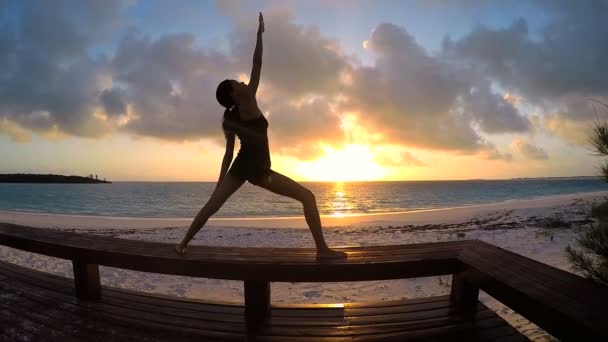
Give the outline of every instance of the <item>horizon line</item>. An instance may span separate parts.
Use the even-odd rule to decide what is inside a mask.
[[[351,183],[374,182],[424,182],[447,181],[489,181],[512,180],[524,180],[547,179],[561,179],[584,178],[603,178],[599,175],[581,175],[579,176],[551,176],[529,177],[494,178],[478,178],[456,179],[414,179],[392,180],[347,180],[343,181],[335,180],[336,181],[328,180],[295,180],[298,182],[332,183]],[[208,180],[109,180],[113,182],[163,182],[168,183],[173,182],[177,183],[181,182],[200,183],[215,183],[218,181]]]

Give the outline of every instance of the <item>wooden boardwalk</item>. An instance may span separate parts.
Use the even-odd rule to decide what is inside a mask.
[[[406,340],[462,341],[519,341],[527,339],[477,300],[481,289],[561,340],[584,341],[608,340],[608,325],[605,313],[608,302],[608,288],[575,275],[477,240],[406,245],[341,248],[349,255],[346,260],[317,261],[314,249],[274,248],[249,248],[193,246],[183,258],[175,254],[173,244],[117,239],[0,223],[0,244],[23,250],[69,260],[73,263],[74,279],[63,278],[0,261],[0,336],[8,340],[107,340],[178,341],[182,340],[319,341],[385,341]],[[327,305],[271,305],[270,300],[271,282],[315,282],[362,281],[452,275],[451,295],[386,302],[342,303]],[[244,304],[216,303],[136,292],[101,286],[98,265],[148,272],[210,278],[242,280],[244,285]]]
[[[101,299],[95,302],[79,301],[74,296],[73,280],[32,270],[0,261],[0,335],[4,340],[25,341],[89,341],[191,341],[212,340],[245,341],[247,337],[243,305],[222,304],[148,294],[103,286]],[[467,341],[526,341],[528,340],[480,302],[475,320],[471,324],[456,314],[448,295],[417,299],[368,303],[348,303],[341,305],[291,305],[273,306],[265,323],[251,340],[264,341],[385,341],[406,340]]]

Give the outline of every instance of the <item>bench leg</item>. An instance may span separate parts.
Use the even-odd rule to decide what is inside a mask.
[[[477,306],[479,294],[479,287],[472,282],[474,275],[474,270],[465,270],[452,275],[451,295],[450,299],[452,303],[456,308],[457,312],[463,315],[467,319],[473,319],[477,312]]]
[[[76,260],[72,260],[75,285],[76,297],[79,299],[88,300],[86,299],[96,300],[101,297],[101,290],[98,265],[94,264],[90,264]]]
[[[250,331],[255,331],[263,324],[270,309],[270,283],[266,281],[262,281],[244,280],[245,306],[245,315],[247,330]]]

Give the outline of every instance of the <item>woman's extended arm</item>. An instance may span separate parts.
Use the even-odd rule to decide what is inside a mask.
[[[256,45],[253,57],[253,64],[249,85],[254,95],[256,93],[259,84],[261,71],[263,46],[262,41],[262,34],[264,31],[264,23],[262,14],[260,11],[259,18],[259,28],[258,28]]]
[[[227,138],[226,150],[222,162],[220,174],[216,187],[221,183],[223,179],[229,168],[232,161],[234,147],[235,139],[235,132],[226,132],[226,140]]]

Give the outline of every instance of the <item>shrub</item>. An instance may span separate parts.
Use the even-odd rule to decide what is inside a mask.
[[[599,283],[608,285],[608,222],[602,221],[599,223],[591,226],[577,237],[576,242],[581,248],[580,250],[576,249],[569,245],[565,248],[570,260],[575,270],[582,272],[585,276]]]
[[[591,211],[592,218],[593,217],[600,218],[604,218],[608,217],[608,201],[597,205],[593,205]]]

